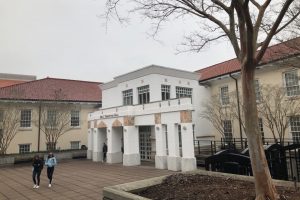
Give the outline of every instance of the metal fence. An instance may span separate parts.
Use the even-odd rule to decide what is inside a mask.
[[[270,171],[273,178],[276,179],[295,181],[300,181],[300,141],[286,140],[282,142],[277,141],[271,138],[263,138],[263,142],[267,159],[268,161]],[[228,152],[245,156],[249,156],[248,149],[248,144],[247,139],[233,138],[230,141],[223,138],[220,140],[194,140],[195,154],[197,161],[198,166],[205,167],[205,159],[216,154],[216,153],[226,149]]]

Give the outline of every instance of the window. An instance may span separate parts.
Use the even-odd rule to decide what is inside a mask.
[[[50,127],[56,126],[56,122],[57,112],[56,110],[48,110],[47,113],[47,122],[48,126],[52,126]]]
[[[260,89],[259,80],[255,80],[255,88],[256,100],[258,103],[261,99],[261,93]]]
[[[228,105],[229,103],[229,93],[228,86],[223,86],[225,87],[221,87],[220,91],[221,103],[223,105]]]
[[[50,150],[56,150],[56,143],[52,142],[48,142],[46,145],[47,151]]]
[[[284,75],[284,79],[287,95],[288,96],[293,96],[298,95],[300,94],[299,85],[298,75],[297,70],[292,70],[294,71],[285,72]]]
[[[258,118],[258,123],[259,131],[261,134],[263,142],[264,140],[264,136],[263,123],[262,118]]]
[[[170,85],[161,85],[161,90],[162,100],[166,100],[170,99]]]
[[[79,127],[80,125],[80,111],[76,110],[72,110],[71,113],[71,126],[74,127]]]
[[[79,149],[80,145],[80,141],[71,141],[71,149]]]
[[[300,116],[294,116],[290,117],[290,124],[292,136],[293,141],[299,143],[300,143]]]
[[[0,110],[0,122],[3,122],[4,120],[4,111],[2,110]]]
[[[138,103],[141,104],[145,104],[150,102],[150,98],[149,85],[145,85],[147,86],[138,87]]]
[[[19,147],[19,152],[20,154],[25,153],[29,153],[30,151],[30,144],[20,144]]]
[[[21,110],[21,116],[20,127],[24,128],[31,127],[31,110]]]
[[[133,103],[133,90],[131,89],[129,90],[127,90],[122,92],[123,94],[123,105],[132,105]]]
[[[230,142],[232,139],[232,125],[230,120],[224,120],[223,123],[224,134],[225,138],[225,142]]]
[[[180,87],[176,87],[176,98],[187,97],[193,98],[192,97],[192,88]]]

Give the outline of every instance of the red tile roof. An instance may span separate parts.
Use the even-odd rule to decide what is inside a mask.
[[[21,80],[23,81],[19,80],[0,80],[0,88],[9,86],[21,83],[28,82],[23,80]]]
[[[36,80],[10,86],[6,87],[0,88],[0,99],[5,99],[12,100],[10,99],[19,100],[36,100],[51,101],[55,100],[64,101],[89,102],[99,103],[102,98],[102,93],[98,82],[92,82],[73,80],[50,78],[44,79]]]
[[[300,54],[300,38],[297,38],[292,40],[272,46],[267,49],[261,62],[260,61],[260,65],[266,64],[267,63],[276,61],[293,55],[297,55]],[[240,63],[237,58],[229,60],[195,71],[199,74],[199,81],[203,81],[218,77],[224,75],[240,71],[241,67]],[[292,46],[297,46],[296,48],[290,47]]]

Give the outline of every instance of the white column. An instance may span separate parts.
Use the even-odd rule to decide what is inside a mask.
[[[93,145],[93,160],[94,162],[98,162],[102,160],[100,157],[101,153],[100,152],[100,143],[99,138],[100,140],[99,134],[100,136],[99,129],[95,128],[93,130],[93,142],[94,140]]]
[[[140,165],[141,163],[139,149],[139,134],[138,127],[132,126],[124,126],[123,130],[124,136],[124,146],[123,165],[125,166],[129,166]]]
[[[87,159],[92,159],[93,149],[93,129],[89,128],[88,131],[88,145],[87,143],[88,147],[87,154]]]
[[[108,141],[107,142],[108,149],[107,156],[107,162],[110,163],[121,163],[122,161],[122,151],[121,153],[122,142],[121,138],[122,136],[121,127],[117,128],[113,128],[113,127],[107,129],[107,137]]]
[[[176,171],[180,171],[181,169],[181,159],[179,151],[179,141],[178,130],[178,126],[174,124],[167,124],[168,138],[168,147],[169,155],[167,158],[168,171],[169,170]]]
[[[155,163],[155,167],[159,169],[167,169],[167,162],[166,145],[166,126],[164,126],[160,124],[156,124],[155,129],[156,148]]]
[[[182,171],[190,171],[195,170],[197,169],[195,156],[194,155],[194,144],[193,131],[193,127],[192,123],[183,123],[181,124],[182,142],[182,155],[183,153],[181,165]]]

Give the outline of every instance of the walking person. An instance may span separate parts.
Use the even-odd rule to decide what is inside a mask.
[[[41,158],[40,159],[39,155],[35,155],[33,160],[32,167],[33,165],[32,173],[32,177],[34,184],[33,188],[39,188],[40,182],[40,175],[43,168],[43,162]]]
[[[102,148],[103,152],[103,162],[106,162],[107,151],[107,147],[106,143],[103,143],[103,150]]]
[[[54,168],[57,164],[56,158],[55,157],[51,151],[48,155],[46,162],[45,160],[45,164],[47,167],[47,176],[49,180],[49,184],[48,187],[51,187],[52,185],[52,181],[54,170]]]

